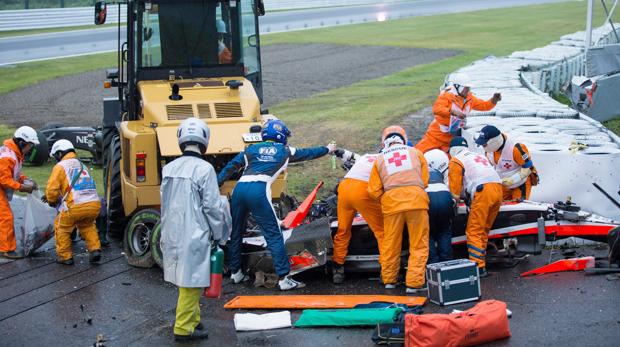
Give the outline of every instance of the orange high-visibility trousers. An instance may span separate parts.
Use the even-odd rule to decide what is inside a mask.
[[[532,187],[531,182],[531,178],[528,178],[524,184],[518,187],[512,189],[506,188],[508,187],[503,187],[503,200],[520,200],[524,199],[525,200],[529,199]]]
[[[424,209],[419,209],[415,210],[410,210],[383,216],[384,222],[384,235],[382,243],[380,245],[381,275],[384,284],[393,284],[397,282],[400,264],[402,245],[402,237],[405,226],[407,227],[409,238],[409,252],[408,267],[406,277],[406,283],[407,287],[419,287],[425,284],[425,266],[427,262],[429,247],[429,231],[428,210]]]
[[[351,231],[353,219],[358,211],[365,219],[376,238],[379,249],[382,241],[384,232],[383,217],[380,202],[371,198],[367,192],[368,182],[350,178],[346,178],[339,184],[338,191],[338,228],[333,240],[333,262],[340,265],[344,264],[351,238]]]
[[[6,196],[4,190],[0,189],[0,252],[8,252],[15,251],[16,247],[16,242],[14,230],[14,217],[10,205],[9,201]]]
[[[56,252],[59,260],[66,260],[72,257],[72,253],[71,232],[77,227],[82,239],[85,241],[87,250],[90,252],[101,249],[101,247],[97,229],[95,224],[95,220],[99,214],[100,210],[100,202],[96,201],[77,205],[73,205],[68,211],[62,211],[56,218],[55,224]]]
[[[481,269],[486,266],[485,260],[488,238],[488,234],[500,209],[502,198],[502,192],[503,186],[499,183],[485,183],[482,191],[475,193],[473,201],[470,208],[466,230],[467,246],[470,260],[475,261],[478,265]]]
[[[448,142],[430,136],[427,134],[417,143],[416,143],[414,147],[423,153],[425,153],[433,149],[439,149],[447,153],[448,153],[449,149],[449,139]]]

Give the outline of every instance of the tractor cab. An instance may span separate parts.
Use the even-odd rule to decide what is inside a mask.
[[[261,110],[262,90],[259,26],[258,17],[264,14],[263,0],[127,0],[113,5],[118,7],[118,23],[122,20],[122,12],[126,15],[126,36],[121,38],[122,28],[118,24],[118,69],[108,70],[106,86],[118,88],[118,97],[104,100],[103,134],[104,182],[108,233],[124,234],[126,254],[131,265],[148,267],[158,258],[151,254],[157,251],[161,174],[161,168],[181,154],[176,133],[180,122],[191,117],[203,119],[212,131],[205,159],[219,172],[232,158],[252,143],[261,141],[260,130],[263,122],[272,117]],[[104,24],[111,15],[105,2],[97,2],[95,6],[95,24]],[[276,202],[286,190],[286,173],[283,173],[272,185],[272,196]],[[221,195],[230,194],[238,177],[234,177],[221,187]]]

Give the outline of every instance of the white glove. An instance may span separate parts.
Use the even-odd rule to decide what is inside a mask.
[[[336,144],[337,143],[331,142],[327,145],[326,146],[328,150],[328,154],[332,154],[336,151],[337,147]]]
[[[504,177],[506,178],[502,178],[502,185],[508,187],[515,183],[511,177]]]

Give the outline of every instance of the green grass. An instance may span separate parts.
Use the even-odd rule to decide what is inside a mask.
[[[405,47],[457,49],[463,51],[461,55],[433,63],[414,67],[386,77],[365,81],[307,98],[285,102],[269,109],[286,120],[297,135],[291,141],[297,145],[309,145],[324,144],[333,139],[342,147],[362,152],[376,148],[381,131],[387,125],[401,122],[405,116],[432,104],[436,96],[437,88],[443,81],[445,75],[463,66],[488,55],[503,56],[517,50],[526,50],[542,46],[559,39],[562,35],[583,30],[586,2],[569,2],[565,3],[483,11],[460,14],[413,18],[395,21],[362,24],[351,27],[335,27],[315,30],[264,36],[262,40],[265,44],[292,43],[319,43],[351,45],[383,45]],[[321,179],[328,181],[327,188],[344,173],[340,169],[332,170],[328,159],[293,167],[290,176],[290,192],[296,195],[304,195]],[[598,24],[603,19],[599,15]]]
[[[12,37],[28,35],[48,33],[59,32],[72,31],[88,29],[95,29],[105,27],[115,27],[118,25],[115,23],[109,23],[111,24],[100,25],[102,26],[92,25],[88,25],[56,28],[34,29],[30,29],[10,31],[0,31],[0,38]],[[123,28],[126,24],[122,24]]]
[[[362,152],[376,148],[381,130],[389,124],[401,122],[405,116],[432,104],[445,75],[463,66],[488,55],[503,56],[517,50],[525,50],[546,45],[565,34],[583,30],[585,24],[586,2],[572,2],[427,17],[418,17],[400,20],[267,35],[262,37],[262,44],[293,44],[316,43],[354,45],[375,45],[407,47],[454,49],[462,51],[460,55],[432,63],[409,68],[398,73],[336,89],[307,98],[288,101],[270,108],[272,112],[287,122],[293,130],[292,145],[323,145],[334,139],[342,147]],[[114,65],[116,54],[109,54],[27,64],[11,69],[0,69],[0,79],[4,81],[0,89],[0,93],[64,74],[78,73]],[[322,159],[291,167],[290,184],[291,193],[300,196],[306,193],[321,179],[326,180],[329,188],[343,173],[341,169],[332,170],[329,159]],[[602,23],[602,13],[597,6],[595,23]],[[615,21],[620,21],[620,14],[616,14]]]
[[[98,54],[68,58],[27,63],[11,66],[0,67],[0,79],[2,82],[0,85],[0,94],[6,93],[37,83],[58,77],[69,75],[78,74],[90,71],[116,66],[117,56],[115,51],[110,53]],[[104,81],[102,75],[102,83]]]
[[[45,191],[45,187],[55,162],[51,160],[44,165],[38,167],[25,164],[22,170],[23,174],[34,179],[34,180],[39,186],[39,190]],[[103,195],[103,170],[98,167],[94,167],[85,163],[88,167],[92,176],[96,183],[98,194]],[[5,139],[12,138],[15,129],[0,124],[0,141],[4,141]]]
[[[602,122],[604,125],[614,133],[619,136],[620,136],[620,116],[619,116],[615,118],[607,121]]]

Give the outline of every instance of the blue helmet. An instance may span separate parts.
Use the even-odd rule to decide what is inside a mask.
[[[270,140],[278,143],[287,144],[287,138],[292,135],[290,131],[287,127],[283,121],[279,120],[270,120],[263,126],[261,134],[264,141]]]

